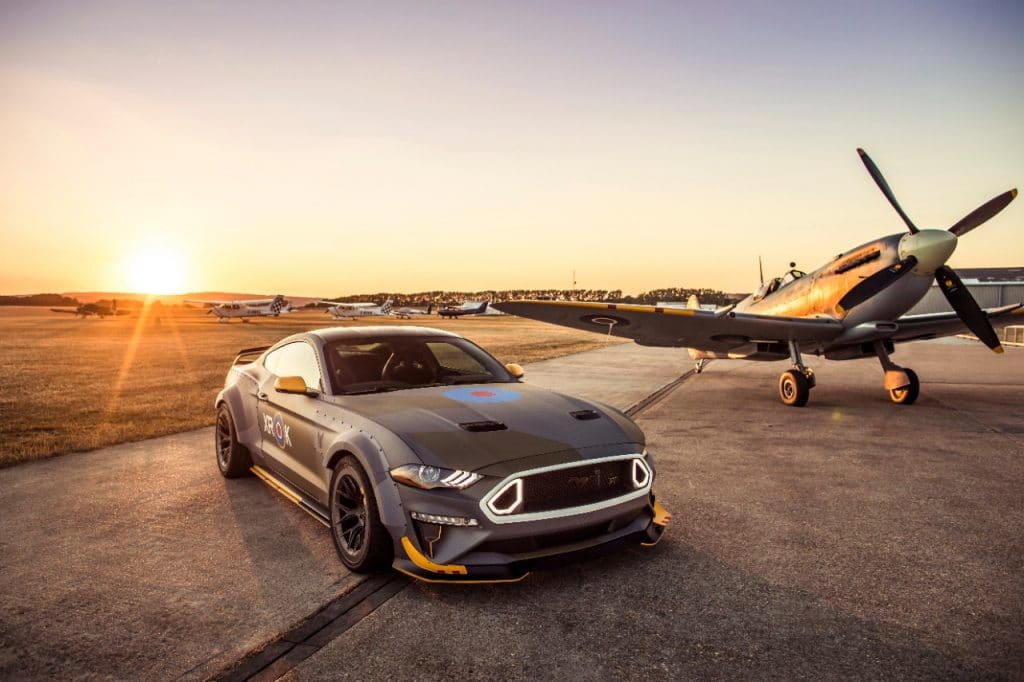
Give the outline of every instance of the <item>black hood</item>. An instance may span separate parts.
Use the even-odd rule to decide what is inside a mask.
[[[555,392],[519,383],[500,383],[463,386],[442,386],[354,396],[339,396],[333,400],[346,408],[380,424],[397,435],[414,450],[424,463],[444,467],[499,475],[506,468],[494,465],[547,455],[545,464],[561,463],[634,450],[643,444],[643,434],[633,422],[614,409]]]

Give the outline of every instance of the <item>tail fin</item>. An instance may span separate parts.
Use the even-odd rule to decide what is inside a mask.
[[[688,299],[687,308],[696,310],[700,309],[700,305],[699,300],[696,294],[692,294]]]
[[[393,300],[389,299],[382,305],[381,310],[383,314],[387,314],[391,312]]]
[[[277,294],[271,303],[270,310],[275,316],[279,314],[284,304],[284,299],[283,295]]]
[[[433,302],[432,304],[429,304],[427,308],[426,313],[428,315],[432,314],[434,306]]]
[[[484,313],[489,305],[489,301],[484,301],[478,309],[477,313]]]

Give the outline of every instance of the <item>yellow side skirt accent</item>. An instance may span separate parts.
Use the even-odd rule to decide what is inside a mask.
[[[270,474],[259,466],[255,465],[251,467],[251,471],[268,485],[291,501],[297,504],[300,502],[300,497],[292,491],[283,486]]]

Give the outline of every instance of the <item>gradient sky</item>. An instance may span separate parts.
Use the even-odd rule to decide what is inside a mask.
[[[127,289],[140,250],[177,252],[186,271],[182,289],[274,292],[318,296],[358,292],[570,286],[574,268],[581,287],[640,291],[664,285],[751,290],[760,253],[769,272],[782,271],[791,258],[808,271],[848,247],[904,228],[862,167],[854,148],[866,147],[916,223],[943,229],[997,193],[1024,183],[1024,3],[1010,2],[495,3],[6,2],[0,12],[0,293]],[[985,226],[963,238],[952,266],[1024,266],[1024,201],[1017,201]]]

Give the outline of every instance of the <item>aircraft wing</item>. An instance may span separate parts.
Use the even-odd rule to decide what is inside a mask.
[[[183,299],[184,303],[216,306],[221,305],[237,304],[251,306],[256,306],[269,305],[275,301],[272,297],[267,299],[249,299],[245,300],[241,299],[233,300],[205,300]]]
[[[53,312],[60,313],[64,313],[76,315],[83,314],[74,309],[60,308],[49,308]]]
[[[322,300],[315,302],[320,305],[327,305],[333,307],[358,309],[359,308],[376,307],[376,304],[371,302],[342,302]]]
[[[644,305],[549,301],[512,301],[493,305],[502,312],[560,325],[632,339],[641,345],[652,346],[683,347],[725,352],[752,342],[818,341],[826,342],[838,336],[843,330],[841,323],[831,318],[795,318],[755,315],[738,312],[718,313],[706,310],[666,308]]]
[[[897,342],[948,336],[970,332],[954,311],[938,313],[906,316],[897,319],[898,329],[891,339]],[[1024,324],[1024,305],[1018,303],[996,308],[983,309],[992,325],[996,329],[1012,324]]]

